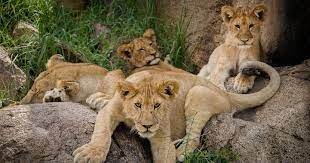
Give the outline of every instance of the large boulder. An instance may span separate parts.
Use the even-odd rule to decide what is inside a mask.
[[[300,0],[293,1],[289,0],[229,0],[214,0],[210,1],[204,0],[186,0],[182,1],[176,0],[157,0],[158,15],[168,23],[175,22],[182,14],[182,12],[186,14],[186,20],[190,22],[187,32],[188,36],[187,40],[188,44],[188,54],[190,54],[193,61],[200,67],[207,63],[210,55],[217,46],[223,42],[226,29],[220,16],[221,7],[224,5],[232,5],[236,6],[245,5],[251,5],[264,3],[268,8],[268,15],[262,31],[261,43],[264,52],[273,63],[284,65],[291,64],[296,64],[307,58],[310,45],[309,37],[305,35],[310,27],[310,23],[306,20],[310,15],[310,11],[308,10],[310,3]]]
[[[248,109],[238,113],[225,113],[212,117],[203,131],[204,139],[208,139],[206,147],[210,150],[215,150],[224,147],[228,147],[240,154],[241,161],[248,162],[258,161],[269,162],[305,162],[310,159],[310,111],[310,60],[306,60],[303,64],[292,67],[283,67],[278,69],[281,75],[281,86],[277,93],[263,105],[256,108]]]
[[[0,90],[4,91],[10,95],[14,96],[15,95],[16,95],[20,88],[25,84],[26,80],[26,76],[24,72],[16,65],[13,63],[9,56],[9,54],[5,49],[4,47],[0,46]]]
[[[72,154],[75,149],[89,142],[92,134],[97,113],[82,105],[74,103],[46,103],[44,104],[20,105],[21,106],[8,107],[0,110],[0,162],[73,162],[73,158]],[[151,154],[148,146],[144,147],[139,138],[135,135],[130,133],[130,130],[123,125],[121,125],[116,130],[116,131],[112,137],[113,139],[109,154],[108,153],[107,162],[150,162]]]

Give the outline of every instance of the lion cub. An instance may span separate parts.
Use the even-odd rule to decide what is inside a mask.
[[[43,72],[35,79],[34,83],[31,88],[28,92],[26,96],[21,100],[21,104],[33,103],[52,102],[67,102],[65,101],[78,102],[84,104],[87,97],[99,91],[104,92],[107,98],[112,97],[115,91],[117,82],[125,78],[121,70],[117,70],[109,72],[105,69],[99,66],[93,64],[85,63],[75,63],[65,62],[63,57],[59,54],[55,54],[49,59],[47,63],[47,70]]]
[[[210,57],[208,64],[203,67],[197,76],[206,77],[213,83],[222,89],[226,90],[224,84],[227,79],[230,75],[230,73],[238,71],[239,67],[247,61],[260,61],[262,56],[261,44],[260,43],[261,27],[265,19],[267,8],[263,5],[258,5],[252,8],[246,7],[242,7],[234,8],[230,6],[226,6],[222,7],[221,14],[222,18],[228,29],[226,36],[225,42],[214,50]],[[238,72],[234,84],[234,90],[239,93],[245,93],[252,88],[254,84],[255,76],[249,76]]]
[[[186,72],[182,70],[177,68],[176,68],[169,64],[160,60],[160,53],[157,46],[156,37],[155,33],[153,29],[147,29],[144,33],[142,37],[139,37],[134,39],[128,43],[122,44],[122,45],[118,47],[116,54],[121,58],[129,63],[130,70],[129,71],[129,75],[144,70],[150,69],[154,70],[167,71]]]
[[[238,94],[226,92],[220,89],[205,79],[189,73],[183,73],[171,71],[157,71],[147,70],[138,72],[131,75],[124,81],[119,81],[116,92],[113,97],[105,107],[99,111],[96,121],[95,128],[90,142],[76,149],[73,154],[75,163],[101,162],[106,160],[110,147],[112,139],[112,135],[116,127],[122,122],[131,127],[142,137],[146,138],[150,141],[153,158],[153,162],[158,163],[175,163],[177,157],[181,162],[186,152],[192,152],[199,146],[201,132],[208,121],[213,115],[224,112],[239,111],[247,108],[251,108],[262,104],[274,95],[278,89],[280,84],[280,77],[276,70],[264,63],[256,61],[248,61],[241,67],[242,71],[247,71],[252,68],[262,70],[270,76],[270,80],[269,84],[258,92],[251,94]],[[177,148],[174,146],[174,142],[179,139],[183,140]]]
[[[129,70],[128,71],[129,75],[142,71],[147,70],[157,71],[161,72],[165,71],[184,72],[186,71],[174,67],[171,65],[162,61],[161,62],[159,50],[157,46],[156,37],[155,33],[153,29],[147,29],[144,33],[142,37],[138,37],[127,43],[125,43],[119,46],[116,52],[117,56],[128,62],[129,66]],[[105,106],[108,102],[106,99],[106,94],[102,92],[99,92],[94,94],[87,98],[86,102],[90,107],[95,108],[101,108]]]

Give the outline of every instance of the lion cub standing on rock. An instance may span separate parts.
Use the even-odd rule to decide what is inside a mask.
[[[21,100],[21,104],[35,103],[50,102],[65,102],[69,101],[74,102],[85,103],[86,98],[91,95],[99,91],[104,92],[107,98],[112,97],[115,91],[117,82],[125,78],[121,70],[117,70],[109,72],[105,69],[99,66],[93,64],[87,63],[75,63],[65,62],[63,57],[57,53],[51,57],[48,61],[47,66],[47,70],[43,72],[35,79],[34,83],[31,88],[28,92],[26,96]]]
[[[226,90],[224,84],[231,72],[235,72],[247,61],[260,61],[262,57],[262,53],[260,41],[261,29],[262,23],[264,22],[267,9],[264,5],[259,5],[252,8],[246,7],[242,7],[234,8],[230,6],[226,6],[222,7],[221,16],[228,29],[228,33],[226,35],[225,43],[216,48],[211,55],[208,64],[203,67],[197,76],[206,77],[213,83],[222,89]],[[243,74],[239,71],[235,79],[234,86],[234,90],[239,93],[245,93],[252,88],[254,84],[255,76],[251,76]]]

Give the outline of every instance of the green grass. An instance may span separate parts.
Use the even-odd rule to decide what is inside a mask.
[[[87,9],[77,13],[63,8],[56,5],[54,0],[1,0],[0,15],[0,32],[0,45],[6,47],[12,55],[11,57],[19,67],[23,69],[29,79],[22,93],[15,97],[9,97],[15,100],[19,100],[23,97],[35,78],[41,72],[45,70],[45,65],[49,57],[56,53],[64,54],[65,52],[61,45],[65,45],[71,52],[80,54],[86,60],[104,67],[109,70],[118,69],[125,64],[113,54],[115,50],[124,40],[129,40],[142,35],[145,29],[149,28],[153,28],[157,34],[157,38],[161,53],[163,58],[167,55],[171,56],[173,64],[177,67],[185,69],[189,71],[193,71],[193,65],[186,56],[186,36],[185,32],[187,27],[183,17],[177,22],[175,26],[169,25],[165,25],[155,14],[156,9],[154,0],[134,0],[130,1],[124,0],[114,0],[110,4],[106,4],[99,0],[93,2]],[[29,37],[14,40],[11,35],[14,25],[21,20],[32,24],[39,30],[39,34]],[[94,30],[93,23],[99,23],[109,27],[110,31],[107,39],[102,35],[97,38],[93,37]],[[102,51],[98,47],[99,43],[103,45]]]
[[[209,151],[205,149],[203,150],[196,150],[195,152],[189,153],[186,156],[186,160],[183,162],[186,163],[226,163],[239,160],[239,154],[235,153],[237,152],[232,151],[232,149],[228,147],[225,147],[215,151]]]

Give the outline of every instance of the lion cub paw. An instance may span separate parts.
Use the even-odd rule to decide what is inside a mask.
[[[253,87],[255,79],[255,76],[250,76],[244,75],[240,73],[236,76],[234,83],[234,90],[238,93],[246,93]]]
[[[106,155],[104,152],[103,148],[97,146],[89,145],[91,144],[86,144],[76,149],[73,153],[74,159],[74,163],[100,163],[104,161],[105,161],[105,157]]]
[[[97,111],[98,111],[107,105],[109,101],[111,98],[107,95],[106,94],[101,92],[97,92],[97,93],[91,95],[86,99],[86,103],[92,108]]]
[[[46,102],[65,102],[69,101],[69,96],[68,96],[63,88],[55,88],[49,91],[46,91],[44,95],[43,100],[44,104]]]
[[[181,143],[181,146],[180,144],[178,148],[177,146],[176,153],[177,161],[180,162],[184,162],[185,160],[186,145],[187,144]]]

